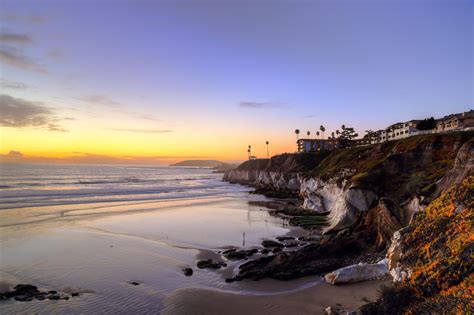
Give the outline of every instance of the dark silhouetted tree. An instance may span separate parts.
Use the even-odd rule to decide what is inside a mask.
[[[320,129],[322,133],[322,137],[324,140],[324,133],[326,129],[325,128],[322,124],[320,127]]]
[[[339,146],[342,148],[346,148],[352,146],[353,142],[352,140],[358,137],[358,135],[352,127],[347,127],[344,125],[341,126],[342,131],[341,131],[338,140],[339,138]]]
[[[416,128],[419,130],[431,130],[435,128],[436,126],[436,120],[432,117],[424,119],[417,123]]]
[[[365,130],[366,134],[364,135],[363,139],[369,142],[369,143],[373,143],[377,141],[377,133],[375,131],[371,130]]]

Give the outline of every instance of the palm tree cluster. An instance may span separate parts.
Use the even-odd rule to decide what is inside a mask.
[[[334,139],[338,139],[338,146],[343,148],[353,145],[353,140],[359,136],[352,127],[348,127],[345,125],[341,125],[341,131],[338,129],[330,133],[330,135],[327,139],[329,140]],[[322,124],[316,132],[316,139],[325,139],[325,135],[326,129]],[[370,130],[364,138],[376,139],[376,133]],[[295,133],[298,142],[299,138],[300,130],[295,128]],[[308,139],[310,136],[312,132],[308,131],[307,132]],[[322,137],[320,138],[320,134]]]
[[[321,125],[318,131],[315,132],[317,140],[318,138],[319,140],[320,135],[322,135],[322,138],[320,139],[324,139],[325,138],[325,134],[326,128],[322,125]],[[300,129],[295,129],[294,133],[295,131],[297,142],[299,139]],[[310,131],[307,131],[306,135],[307,133],[308,138],[310,137],[311,133]],[[332,138],[335,138],[335,134],[333,131],[331,134]],[[339,134],[339,132],[337,129],[336,133]]]

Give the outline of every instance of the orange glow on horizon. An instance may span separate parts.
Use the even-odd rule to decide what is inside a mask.
[[[261,136],[252,136],[237,132],[217,133],[206,132],[194,133],[177,132],[158,134],[145,134],[104,130],[91,130],[80,132],[72,130],[68,132],[53,132],[45,130],[27,129],[0,128],[0,135],[2,140],[0,144],[0,154],[6,155],[11,151],[21,152],[25,157],[34,158],[38,157],[50,159],[64,159],[87,155],[93,155],[124,159],[130,158],[150,158],[155,157],[165,163],[186,159],[214,159],[226,161],[235,161],[247,159],[247,145],[252,144],[252,154],[263,159],[267,154],[265,142],[268,139]],[[294,135],[279,136],[279,141],[270,139],[270,155],[294,151]]]

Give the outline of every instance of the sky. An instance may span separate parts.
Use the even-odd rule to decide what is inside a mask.
[[[118,0],[0,1],[0,155],[3,159],[39,162],[112,163],[163,164],[185,159],[245,160],[248,145],[252,145],[252,155],[266,157],[265,141],[269,141],[270,154],[296,151],[294,129],[314,135],[321,124],[326,127],[326,136],[343,124],[354,127],[362,136],[367,129],[378,130],[396,122],[466,111],[473,108],[474,98],[474,1],[470,0],[393,0],[247,1],[130,1]]]

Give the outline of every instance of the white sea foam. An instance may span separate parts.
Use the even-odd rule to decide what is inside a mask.
[[[2,165],[0,193],[0,210],[9,209],[58,205],[114,202],[143,201],[171,199],[180,199],[231,194],[247,191],[248,189],[223,182],[221,174],[213,174],[210,169],[197,168],[155,167],[103,166],[63,165]]]

